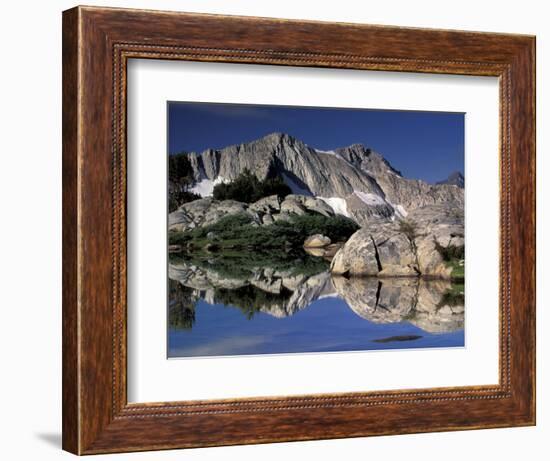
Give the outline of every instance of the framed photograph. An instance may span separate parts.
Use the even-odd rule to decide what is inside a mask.
[[[528,36],[87,7],[77,7],[63,13],[63,447],[70,452],[86,454],[533,425],[535,420],[535,38]]]

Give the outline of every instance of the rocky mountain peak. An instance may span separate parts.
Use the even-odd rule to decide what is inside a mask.
[[[346,147],[336,149],[336,152],[343,158],[357,167],[372,175],[376,175],[388,173],[402,176],[401,172],[393,167],[382,155],[372,149],[361,144],[356,143]]]
[[[295,141],[297,139],[292,136],[286,133],[280,132],[272,132],[258,139],[258,141],[263,141],[261,140],[270,141],[275,141],[280,143],[287,142],[291,143]]]
[[[248,144],[252,144],[256,149],[264,151],[275,151],[284,147],[291,147],[297,145],[301,150],[308,147],[300,140],[289,134],[281,132],[273,132],[248,143],[241,144],[242,147],[246,147]]]
[[[447,179],[440,181],[435,184],[440,185],[454,185],[464,189],[465,181],[464,177],[462,173],[458,171],[453,171],[447,178]]]
[[[317,197],[326,200],[336,212],[355,219],[359,222],[380,218],[391,219],[395,216],[406,216],[407,212],[421,206],[439,203],[463,204],[463,191],[447,184],[432,185],[423,181],[405,178],[379,153],[359,143],[332,150],[323,150],[310,147],[302,141],[286,133],[274,132],[252,141],[219,149],[209,149],[202,152],[188,154],[194,173],[195,184],[191,191],[203,196],[211,195],[215,184],[234,180],[245,170],[251,171],[260,181],[274,175],[280,176],[292,190],[293,194]]]

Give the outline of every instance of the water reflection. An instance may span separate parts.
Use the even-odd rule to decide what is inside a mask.
[[[412,278],[348,278],[331,276],[326,260],[303,254],[264,255],[255,254],[188,256],[184,258],[171,258],[169,264],[169,356],[220,355],[314,351],[329,350],[352,350],[463,345],[464,311],[463,285],[454,284],[449,281]],[[232,343],[241,344],[240,348],[231,348]],[[212,345],[219,342],[225,346],[216,348]]]

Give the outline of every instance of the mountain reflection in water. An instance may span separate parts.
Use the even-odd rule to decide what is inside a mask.
[[[324,352],[464,346],[464,302],[463,285],[444,280],[427,280],[415,278],[348,278],[330,275],[326,261],[303,254],[266,255],[255,253],[229,256],[209,254],[169,258],[168,357],[216,356],[310,352]]]

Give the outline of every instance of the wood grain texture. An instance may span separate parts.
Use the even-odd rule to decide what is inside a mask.
[[[63,448],[78,454],[315,439],[528,425],[535,422],[535,226],[534,37],[525,36],[237,17],[83,7],[78,7],[63,14]],[[499,76],[500,80],[501,238],[500,309],[500,380],[499,385],[437,389],[206,401],[127,404],[126,391],[126,62],[132,58],[185,60],[301,66]]]
[[[62,298],[62,397],[63,403],[62,434],[62,444],[64,449],[73,452],[79,452],[78,429],[80,425],[78,408],[79,390],[78,372],[79,368],[78,353],[78,251],[77,247],[78,209],[77,199],[78,177],[78,149],[77,145],[78,129],[78,10],[71,10],[63,16],[63,41],[62,54],[63,68],[62,72],[63,98],[62,133],[63,142],[62,151],[62,179],[63,183],[62,224],[62,283],[63,287]]]

